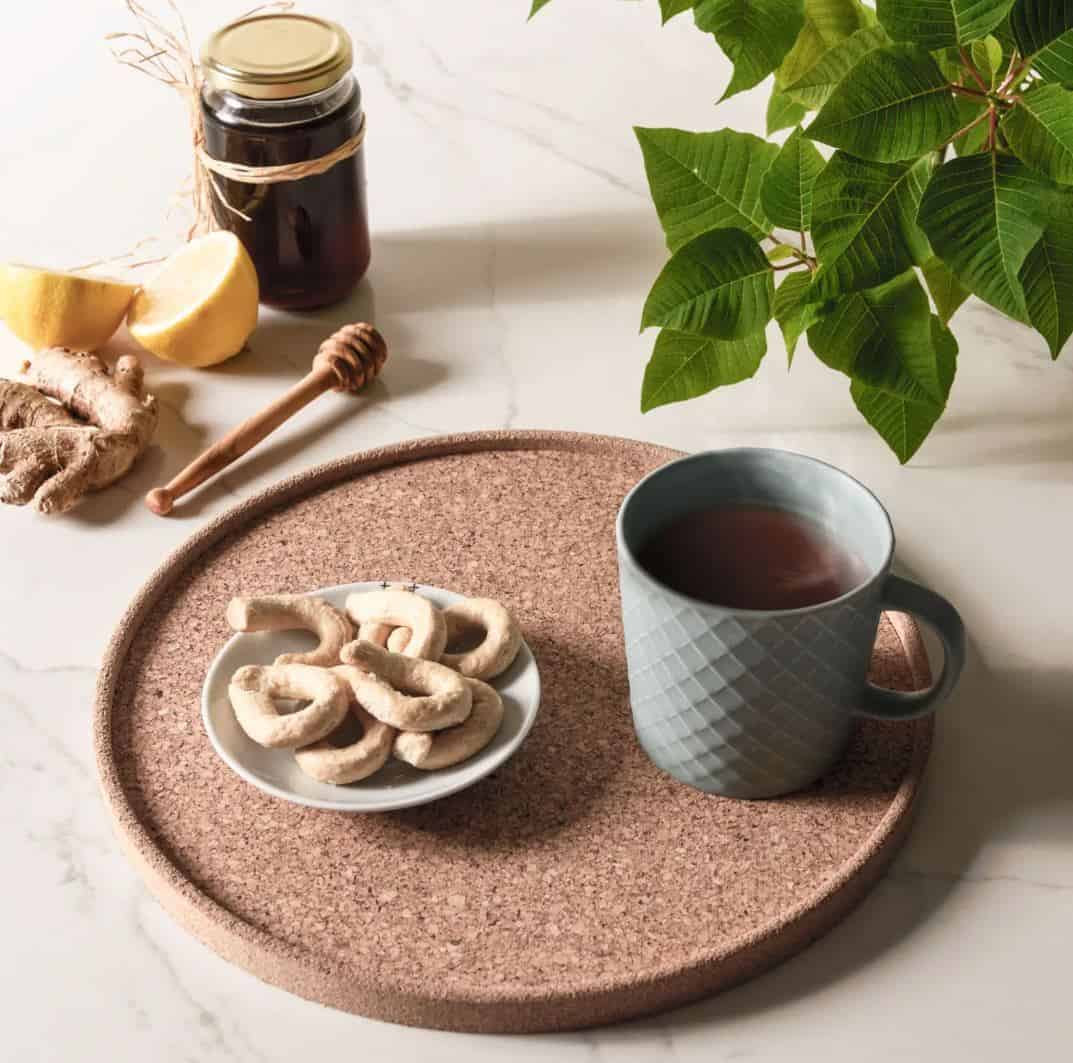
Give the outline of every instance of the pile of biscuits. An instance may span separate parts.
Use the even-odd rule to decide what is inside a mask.
[[[236,632],[306,629],[317,635],[320,644],[313,651],[280,655],[271,666],[250,665],[239,668],[230,681],[229,696],[238,723],[252,740],[268,748],[292,748],[301,771],[323,783],[348,784],[367,778],[382,768],[391,755],[419,769],[434,770],[457,764],[483,749],[498,732],[503,716],[502,698],[487,681],[505,672],[521,649],[521,632],[507,609],[496,600],[480,598],[464,599],[442,610],[413,590],[385,586],[381,589],[348,595],[343,612],[318,597],[285,594],[230,600],[226,620]],[[345,745],[331,739],[350,713],[361,723],[361,738]],[[275,700],[290,699],[308,703],[293,713],[280,713]],[[447,648],[477,636],[474,646],[457,653]]]

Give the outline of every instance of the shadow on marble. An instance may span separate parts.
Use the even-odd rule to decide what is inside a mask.
[[[309,372],[314,357],[321,342],[345,324],[366,321],[377,323],[376,295],[369,280],[365,278],[347,298],[338,303],[320,309],[302,312],[283,312],[262,307],[257,327],[243,352],[219,366],[208,371],[221,377],[280,377],[292,382]]]
[[[1073,741],[1073,664],[1063,669],[991,669],[973,652],[956,696],[941,719],[917,829],[905,850],[905,862],[920,868],[920,875],[951,876],[963,873],[972,880],[987,880],[992,860],[984,861],[978,872],[971,869],[983,850],[1000,849],[1007,842],[1039,847],[1041,853],[1067,851],[1071,840],[1070,813],[1073,808],[1073,771],[1069,770]]]
[[[952,460],[927,462],[921,467],[939,470],[957,470],[994,476],[1014,468],[1027,471],[1027,477],[1036,480],[1068,482],[1073,479],[1073,419],[1067,410],[1060,415],[1043,419],[1020,416],[987,415],[951,416],[941,421],[939,429],[950,436],[972,433],[972,447],[966,447],[964,454]],[[1005,438],[1009,442],[993,442],[996,435]]]
[[[661,263],[665,252],[659,228],[650,211],[575,214],[382,233],[373,238],[373,270],[384,309],[390,312],[485,307],[497,301],[521,304],[573,298],[581,287],[587,296],[626,292],[638,300],[653,276],[653,263]]]
[[[219,377],[278,377],[280,393],[308,371],[320,342],[343,324],[375,318],[373,288],[364,281],[351,298],[330,308],[305,314],[264,313],[248,350],[220,366],[198,372],[196,380],[158,379],[150,385],[161,404],[161,420],[155,441],[121,485],[123,490],[111,490],[90,500],[78,512],[78,518],[89,524],[105,524],[119,517],[153,487],[168,480],[217,438],[203,426],[186,420],[182,410],[190,394],[199,387],[211,388]],[[388,380],[378,379],[358,397],[348,396],[330,410],[326,400],[308,416],[312,423],[298,431],[287,430],[270,439],[177,505],[174,517],[197,517],[230,496],[235,501],[251,481],[279,468],[366,411],[390,399],[415,394],[440,383],[448,375],[447,363],[409,353],[403,325],[386,328],[390,345]],[[136,343],[123,332],[108,346],[111,356],[138,350]],[[341,439],[339,457],[354,449]],[[150,367],[156,359],[141,352]],[[220,426],[220,435],[231,426]]]
[[[231,495],[235,501],[246,494],[250,483],[276,470],[283,470],[291,460],[306,454],[319,442],[342,430],[347,423],[373,412],[379,403],[436,385],[447,374],[444,364],[421,359],[401,356],[393,364],[395,371],[389,385],[379,379],[359,396],[344,396],[330,413],[322,408],[311,413],[312,423],[297,431],[291,429],[268,439],[226,469],[221,475],[187,496],[175,507],[174,516],[197,517],[217,503],[222,495]],[[180,449],[167,450],[166,469],[146,489],[170,478],[202,448],[198,447],[184,456]],[[342,458],[357,448],[340,434],[338,451],[333,457]],[[210,490],[214,484],[220,485],[216,491]]]
[[[913,833],[888,874],[842,923],[801,953],[772,970],[720,995],[669,1012],[600,1031],[601,1042],[629,1041],[641,1030],[665,1033],[692,1026],[713,1026],[752,1013],[770,1012],[855,975],[887,951],[902,944],[937,913],[961,882],[1014,881],[1045,888],[1073,890],[1073,882],[1050,881],[1041,874],[988,873],[984,849],[1030,845],[1057,858],[1070,844],[1069,814],[1073,801],[1073,774],[1068,766],[1073,743],[1073,668],[1044,671],[1027,669],[991,670],[970,646],[969,663],[956,696],[941,713],[934,750]],[[1027,862],[1019,852],[1011,862],[1020,869]]]

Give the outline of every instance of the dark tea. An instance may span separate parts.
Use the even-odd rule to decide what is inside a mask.
[[[639,551],[638,560],[653,577],[679,593],[729,608],[755,610],[783,610],[803,608],[834,599],[863,583],[869,573],[863,561],[835,540],[821,524],[785,510],[757,505],[728,505],[701,509],[682,516],[655,534]]]

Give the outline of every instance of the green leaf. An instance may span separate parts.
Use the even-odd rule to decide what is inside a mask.
[[[659,326],[718,339],[740,338],[762,329],[770,319],[773,284],[771,267],[756,240],[739,229],[716,229],[697,237],[674,253],[658,277],[645,303],[641,327]]]
[[[1004,19],[1012,5],[1012,0],[877,0],[877,14],[880,22],[895,40],[910,42],[929,50],[970,43],[987,35]]]
[[[812,235],[820,265],[813,281],[813,296],[822,299],[880,284],[930,256],[930,249],[916,222],[917,211],[933,165],[930,154],[914,163],[878,163],[839,152],[832,156],[817,181],[814,190]]]
[[[662,21],[664,25],[677,15],[690,10],[694,7],[696,0],[660,0],[660,4]]]
[[[945,401],[943,382],[932,335],[930,305],[914,271],[910,270],[883,285],[844,296],[833,302],[828,313],[808,330],[808,340],[813,351],[825,364],[868,386],[911,400]]]
[[[798,125],[807,112],[806,107],[775,87],[770,97],[766,115],[766,130],[768,136],[785,128],[791,128]]]
[[[789,245],[781,243],[768,250],[766,254],[769,262],[776,263],[794,257],[794,249]]]
[[[984,38],[973,42],[970,49],[970,53],[973,63],[990,87],[995,87],[1001,79],[1003,71],[1003,47],[996,37],[989,35]]]
[[[1073,203],[1067,195],[1048,217],[1042,237],[1029,253],[1019,274],[1024,288],[1029,318],[1032,325],[1046,340],[1053,358],[1057,358],[1063,346],[1073,332]]]
[[[694,9],[694,18],[698,28],[713,35],[721,48],[734,65],[734,74],[722,98],[726,99],[757,84],[778,67],[793,45],[804,19],[802,0],[699,0]]]
[[[953,146],[958,156],[973,154],[984,150],[988,136],[988,125],[985,119],[976,125],[967,133],[953,140]],[[959,129],[967,127],[973,120],[986,113],[987,106],[966,97],[958,97],[955,102],[959,118]]]
[[[1073,29],[1062,34],[1035,55],[1032,61],[1032,67],[1048,82],[1073,83]]]
[[[793,355],[800,336],[824,315],[825,303],[813,302],[808,298],[811,281],[809,272],[789,272],[776,291],[773,304],[773,314],[781,329],[787,350],[788,364],[792,364]]]
[[[813,186],[824,165],[824,159],[812,143],[803,136],[801,129],[797,128],[785,142],[763,179],[761,185],[761,202],[764,210],[775,226],[796,231],[809,229],[811,225]]]
[[[857,31],[874,23],[874,15],[856,0],[805,0],[805,21],[791,49],[776,72],[776,83],[781,86],[791,84],[809,73],[821,60],[828,50]]]
[[[534,16],[545,6],[551,1],[549,0],[532,0],[532,3],[529,15],[530,20]]]
[[[1016,0],[1010,14],[1010,27],[1015,41],[1022,56],[1033,57],[1073,28],[1073,5],[1066,0]]]
[[[1061,184],[1073,184],[1073,93],[1058,84],[1044,84],[1025,92],[1018,103],[1006,113],[1001,122],[1001,127],[1011,148],[1023,162]]]
[[[834,90],[807,131],[810,137],[866,158],[888,162],[915,158],[947,141],[959,128],[957,110],[946,80],[930,54],[912,45],[896,44],[873,50],[864,56]]]
[[[960,83],[961,79],[965,72],[962,66],[959,50],[953,46],[935,50],[931,53],[944,77],[949,81],[955,83]]]
[[[953,315],[969,296],[970,292],[962,286],[954,274],[942,260],[933,256],[923,263],[921,267],[925,282],[934,302],[940,320],[944,326],[948,324]]]
[[[855,405],[868,422],[891,448],[902,464],[906,463],[917,451],[943,412],[956,369],[957,344],[952,335],[933,317],[931,323],[938,372],[944,384],[944,398],[941,403],[931,398],[908,398],[871,387],[860,381],[852,381],[850,391]]]
[[[830,47],[810,69],[785,85],[786,94],[811,109],[822,107],[834,89],[863,56],[876,49],[890,43],[889,38],[882,27],[876,26],[860,30],[844,40]]]
[[[805,17],[813,24],[824,43],[830,46],[846,38],[858,30],[875,24],[875,14],[857,0],[804,0]]]
[[[752,135],[729,130],[705,133],[693,133],[681,130],[637,127],[635,131],[642,151],[651,193],[670,248],[674,251],[696,236],[711,229],[726,227],[740,228],[757,238],[769,234],[772,227],[760,204],[760,180],[778,153],[778,147]]]
[[[651,359],[647,365],[642,386],[641,411],[645,412],[662,405],[691,399],[707,393],[718,387],[738,383],[754,376],[766,352],[766,338],[763,331],[737,340],[717,340],[664,329],[657,338]]]
[[[952,269],[959,281],[973,293],[1010,316],[1022,321],[1028,320],[1025,299],[1018,274],[1027,255],[1043,233],[1045,209],[1052,197],[1052,187],[1013,157],[991,153],[961,157],[944,163],[933,175],[922,199],[918,220],[936,255]]]

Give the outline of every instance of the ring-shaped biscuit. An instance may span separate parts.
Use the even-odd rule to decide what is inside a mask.
[[[356,641],[368,641],[382,648],[387,648],[390,638],[396,630],[404,630],[408,641],[409,635],[408,629],[400,629],[388,624],[369,621],[358,625],[356,636]]]
[[[377,719],[366,710],[363,703],[367,697],[377,695],[369,688],[381,686],[375,678],[353,666],[338,666],[331,670],[349,686],[349,710],[361,724],[362,734],[357,741],[345,746],[336,746],[325,739],[295,751],[295,757],[301,770],[318,781],[333,784],[346,784],[363,780],[378,771],[386,762],[391,752],[396,733],[395,729]]]
[[[346,716],[350,694],[345,682],[329,670],[302,664],[285,664],[268,666],[248,665],[238,669],[229,683],[229,696],[238,723],[252,740],[267,748],[292,748],[313,743],[323,738],[338,726]],[[276,698],[309,701],[309,705],[291,714],[281,715],[274,704]]]
[[[489,744],[499,730],[504,714],[502,698],[494,688],[479,680],[466,679],[472,693],[472,706],[470,715],[464,722],[448,729],[432,733],[400,732],[394,740],[394,754],[396,758],[422,770],[437,770],[457,764],[471,757]]]
[[[435,661],[439,659],[447,641],[446,623],[442,613],[427,599],[413,592],[400,589],[388,588],[349,595],[346,600],[346,610],[351,619],[360,627],[367,624],[386,625],[409,628],[411,633],[405,648],[405,656]],[[376,631],[377,638],[365,640],[378,642],[380,632]]]
[[[439,658],[442,663],[468,677],[487,680],[498,676],[508,668],[519,652],[522,640],[520,629],[507,609],[500,602],[490,599],[470,598],[454,603],[443,611],[450,641],[472,627],[480,628],[486,633],[481,642],[473,649],[460,653],[443,652]]]
[[[392,653],[368,642],[356,641],[342,647],[343,663],[355,665],[381,679],[379,692],[369,689],[364,702],[367,710],[383,722],[400,730],[425,732],[439,730],[462,722],[471,714],[472,692],[462,676],[452,670],[432,661]]]
[[[397,627],[392,629],[389,633],[385,643],[386,648],[392,652],[401,653],[405,654],[407,648],[411,637],[411,630],[405,627]]]
[[[339,663],[339,653],[343,645],[354,638],[353,626],[345,614],[322,599],[309,596],[282,594],[247,598],[234,597],[227,606],[226,619],[231,628],[240,632],[250,632],[307,629],[319,637],[319,647],[309,652],[281,654],[276,660],[276,664],[299,664],[328,667]]]
[[[357,641],[367,641],[396,653],[404,653],[408,645],[411,635],[410,629],[406,627],[397,627],[387,624],[370,622],[359,625],[356,637]]]

